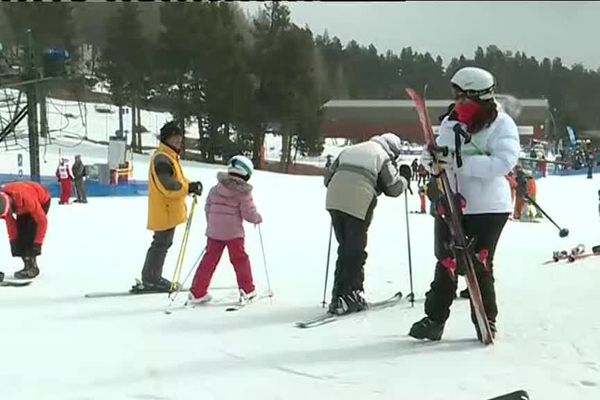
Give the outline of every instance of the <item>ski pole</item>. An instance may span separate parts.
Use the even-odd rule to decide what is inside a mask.
[[[405,190],[405,207],[406,227],[407,235],[408,257],[409,269],[410,291],[410,295],[411,306],[414,307],[414,300],[413,281],[412,266],[411,249],[410,236],[409,221],[408,198],[408,194]]]
[[[200,261],[206,252],[207,251],[207,247],[205,247],[196,260],[190,267],[188,272],[181,285],[182,286],[175,291],[173,296],[172,297],[170,292],[169,297],[170,301],[166,312],[169,313],[169,310],[172,305],[176,299],[180,290],[180,289],[184,288],[187,281],[191,275],[194,270],[194,267],[198,265]]]
[[[562,238],[567,237],[570,231],[566,228],[562,228],[544,211],[535,200],[534,200],[527,194],[526,193],[525,198],[533,205],[559,230],[559,236]]]
[[[327,289],[328,277],[330,261],[331,248],[333,232],[333,223],[331,223],[330,227],[328,247],[326,263],[326,267],[324,285],[323,296],[322,305],[324,309],[326,305],[326,293]]]
[[[259,223],[258,227],[260,242],[262,253],[263,263],[265,271],[267,282],[269,298],[273,296],[273,291],[272,293],[271,286],[269,276],[266,259],[265,250],[261,228],[261,226]]]
[[[188,217],[181,246],[176,265],[169,293],[169,297],[177,288],[176,287],[180,277],[188,241],[192,222],[196,204],[197,204],[197,198],[194,194],[190,213]]]

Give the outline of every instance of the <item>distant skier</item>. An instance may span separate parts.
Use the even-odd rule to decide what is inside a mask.
[[[545,156],[546,155],[542,155],[538,165],[539,170],[543,178],[545,178],[547,175],[547,160]]]
[[[77,202],[82,203],[87,203],[87,196],[84,182],[86,175],[86,171],[80,155],[75,155],[75,162],[73,165],[72,169],[74,180],[77,198]]]
[[[458,124],[473,136],[470,142],[462,146],[462,167],[458,168],[452,153],[446,155],[438,154],[441,168],[448,171],[447,175],[452,188],[460,187],[460,193],[467,202],[463,211],[462,224],[466,235],[474,240],[474,250],[478,258],[475,268],[486,314],[494,334],[497,311],[493,271],[493,258],[499,238],[512,209],[509,183],[505,177],[517,162],[520,150],[518,129],[515,123],[508,114],[498,111],[494,97],[495,79],[491,73],[480,68],[466,67],[456,72],[451,80],[455,95],[455,109],[440,125],[436,144],[454,149],[456,135],[453,129]],[[457,290],[457,282],[455,274],[456,262],[448,245],[452,239],[447,224],[439,216],[435,221],[435,255],[438,260],[430,290],[426,293],[425,310],[426,316],[412,325],[409,335],[419,339],[440,340]],[[426,150],[422,156],[422,163],[432,172],[433,156]],[[471,318],[476,327],[477,335],[481,336],[472,310]]]
[[[412,173],[412,179],[416,181],[418,178],[418,170],[419,162],[417,158],[416,158],[412,161],[411,165]]]
[[[191,182],[185,178],[179,160],[179,153],[181,152],[184,135],[183,130],[173,121],[165,124],[160,131],[160,143],[158,148],[150,159],[148,195],[148,218],[147,229],[154,231],[153,240],[146,256],[142,272],[142,282],[132,288],[132,291],[161,291],[168,292],[171,288],[171,282],[162,277],[163,265],[168,251],[172,244],[176,226],[186,222],[187,216],[185,199],[188,194],[202,195],[202,184],[198,182]]]
[[[68,159],[62,158],[56,170],[55,174],[61,187],[61,194],[59,204],[61,205],[68,204],[72,193],[72,187],[74,178]]]
[[[373,137],[369,141],[351,146],[342,151],[334,163],[330,172],[325,178],[325,184],[327,188],[326,207],[330,214],[335,235],[339,245],[331,303],[328,312],[334,314],[342,314],[364,310],[368,306],[363,296],[364,266],[367,256],[365,250],[367,243],[367,234],[377,202],[377,197],[382,193],[391,197],[397,197],[408,189],[412,173],[409,165],[403,165],[398,169],[395,161],[401,151],[401,139],[393,133],[386,133],[380,136]]]
[[[255,207],[252,195],[253,188],[248,182],[252,175],[254,168],[251,160],[243,156],[239,155],[229,159],[227,173],[221,172],[217,174],[218,183],[211,189],[207,197],[205,209],[207,220],[207,244],[206,251],[196,271],[188,299],[189,303],[194,304],[205,303],[212,299],[208,291],[213,274],[225,248],[228,248],[229,258],[234,268],[240,293],[240,301],[248,301],[253,299],[256,295],[249,258],[244,248],[244,235],[243,220],[256,224],[262,223],[262,217]]]
[[[426,185],[421,185],[423,186],[419,186],[418,193],[420,201],[420,209],[419,213],[423,214],[427,212],[426,201]]]
[[[525,197],[528,192],[527,184],[528,186],[528,175],[520,164],[515,167],[516,174],[515,175],[515,180],[517,184],[516,191],[516,196],[514,204],[514,208],[513,217],[514,220],[520,220],[522,211],[525,201]]]
[[[418,178],[417,185],[425,185],[427,182],[429,177],[429,173],[425,167],[421,164],[419,164],[418,169]]]
[[[41,253],[47,229],[47,215],[51,201],[51,197],[47,189],[39,183],[23,181],[6,184],[0,187],[0,217],[6,221],[12,256],[22,258],[24,266],[22,270],[17,271],[13,276],[18,279],[31,279],[39,276],[39,270],[36,259]]]

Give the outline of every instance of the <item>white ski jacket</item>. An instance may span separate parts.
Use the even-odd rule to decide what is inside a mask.
[[[461,154],[463,162],[462,168],[457,168],[455,156],[452,167],[447,169],[448,178],[453,190],[458,192],[466,199],[466,208],[462,211],[467,214],[508,213],[513,209],[509,183],[505,177],[514,167],[518,161],[520,149],[519,133],[516,124],[510,116],[503,112],[499,112],[495,121],[488,127],[472,135],[470,143],[465,144],[462,138]],[[453,152],[455,145],[455,134],[453,128],[457,121],[450,121],[447,116],[441,123],[438,136],[436,141],[439,146],[448,146]]]

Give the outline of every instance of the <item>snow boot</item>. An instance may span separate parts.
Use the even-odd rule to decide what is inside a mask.
[[[445,325],[445,322],[438,322],[433,320],[428,317],[424,317],[419,321],[413,324],[408,335],[417,339],[426,339],[434,341],[438,341],[441,340]]]
[[[244,290],[240,289],[239,292],[239,302],[243,304],[248,303],[252,301],[257,297],[258,293],[254,290],[248,293],[245,293]]]
[[[212,296],[208,293],[201,297],[197,298],[190,292],[188,295],[188,299],[185,304],[187,306],[191,306],[200,305],[211,301],[212,300]]]
[[[368,305],[361,292],[362,291],[356,290],[344,295],[340,295],[333,299],[329,306],[328,311],[330,314],[339,315],[362,311],[368,308]]]
[[[36,261],[35,257],[32,258],[28,257],[23,257],[24,267],[23,269],[18,271],[14,273],[14,279],[33,279],[39,275],[39,270]]]

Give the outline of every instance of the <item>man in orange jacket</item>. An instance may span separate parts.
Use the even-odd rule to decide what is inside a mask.
[[[0,189],[0,217],[6,221],[7,230],[13,257],[21,257],[25,267],[13,275],[18,279],[32,279],[39,275],[36,257],[40,255],[47,228],[47,214],[51,201],[51,197],[47,189],[40,184],[33,182],[16,182],[3,185]]]

